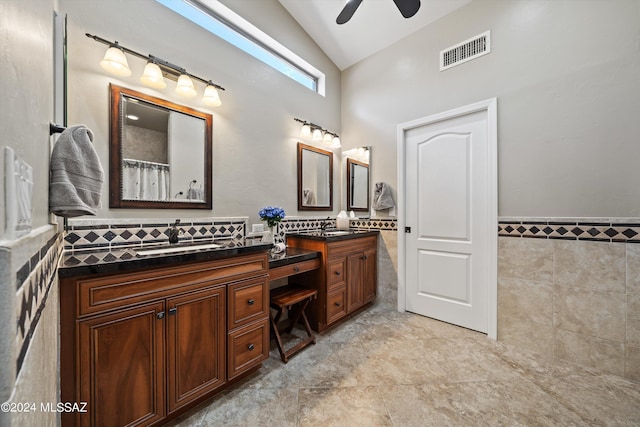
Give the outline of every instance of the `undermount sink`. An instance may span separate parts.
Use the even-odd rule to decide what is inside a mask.
[[[326,236],[334,236],[347,235],[351,233],[348,231],[325,231],[321,233]]]
[[[222,247],[222,245],[214,243],[205,243],[207,244],[184,245],[169,246],[160,248],[156,247],[147,249],[142,248],[140,249],[136,249],[137,255],[154,255],[171,253],[180,252],[184,252],[200,250],[205,249],[213,249]]]

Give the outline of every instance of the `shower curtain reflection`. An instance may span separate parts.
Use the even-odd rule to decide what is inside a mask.
[[[169,187],[170,177],[169,165],[167,164],[131,159],[123,159],[123,184],[122,193],[123,199],[130,200],[169,200],[171,196]]]

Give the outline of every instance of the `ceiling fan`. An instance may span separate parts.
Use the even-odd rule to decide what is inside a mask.
[[[420,7],[420,0],[393,0],[396,6],[404,18],[409,18],[415,15],[418,11]],[[343,24],[349,21],[363,0],[348,0],[336,20],[336,24]]]

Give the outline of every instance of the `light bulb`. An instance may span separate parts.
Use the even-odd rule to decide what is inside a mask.
[[[124,54],[123,50],[116,46],[112,46],[107,49],[103,59],[100,62],[101,67],[105,70],[114,75],[126,77],[132,74],[129,68],[127,60]]]
[[[141,82],[147,86],[153,88],[162,89],[166,88],[166,83],[163,76],[162,72],[160,68],[157,64],[152,62],[148,62],[145,67],[144,72],[140,79]]]
[[[193,82],[189,76],[185,74],[179,76],[175,90],[178,95],[185,97],[191,98],[196,96],[197,92],[194,86]]]
[[[212,107],[216,107],[222,105],[222,103],[220,99],[219,94],[215,86],[209,84],[205,89],[203,99],[204,104]]]
[[[312,134],[312,138],[314,141],[318,141],[322,140],[322,134],[321,130],[316,128],[317,129],[314,129]]]
[[[331,144],[333,140],[333,135],[328,132],[324,133],[323,142],[327,144]]]
[[[333,147],[337,148],[340,147],[341,147],[341,143],[340,139],[337,135],[333,137]]]
[[[301,130],[301,136],[305,138],[309,138],[311,135],[312,134],[310,125],[305,123],[302,127]]]

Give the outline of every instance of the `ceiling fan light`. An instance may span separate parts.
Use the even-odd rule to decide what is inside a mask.
[[[140,79],[143,84],[149,87],[158,89],[162,89],[166,88],[166,83],[163,76],[162,72],[160,68],[157,64],[152,62],[148,62],[145,67],[143,74]]]
[[[187,74],[183,74],[179,76],[175,90],[177,94],[184,97],[191,98],[196,97],[197,93],[192,80]]]
[[[116,46],[110,46],[105,53],[104,57],[100,62],[101,67],[108,72],[117,76],[126,77],[132,74],[129,68],[127,60],[122,49]]]

